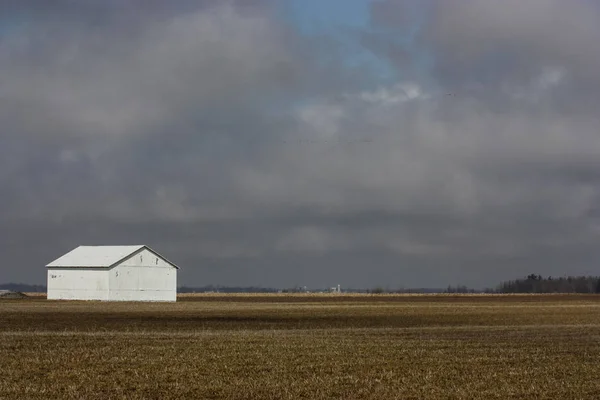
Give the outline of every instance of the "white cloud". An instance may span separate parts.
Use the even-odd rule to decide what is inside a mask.
[[[430,96],[424,93],[419,85],[413,82],[405,82],[407,83],[396,84],[390,87],[379,87],[377,90],[364,92],[359,95],[359,98],[369,103],[375,103],[383,105],[392,105],[401,102],[405,102],[413,100],[426,99],[430,97]]]

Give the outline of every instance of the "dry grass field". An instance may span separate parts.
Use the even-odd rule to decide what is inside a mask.
[[[0,399],[367,399],[600,399],[600,297],[581,295],[478,296],[420,295],[185,295],[173,304],[46,301],[43,297],[0,301]]]

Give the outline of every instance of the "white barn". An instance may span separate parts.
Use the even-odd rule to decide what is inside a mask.
[[[176,301],[178,267],[144,244],[135,246],[80,246],[47,265],[47,298],[53,300],[94,300],[117,301]]]

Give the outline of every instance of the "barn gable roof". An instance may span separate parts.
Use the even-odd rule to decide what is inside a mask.
[[[143,245],[134,245],[132,246],[80,246],[76,248],[50,263],[45,267],[70,267],[75,268],[79,267],[110,268],[118,264],[133,255],[144,249],[146,249],[153,253],[177,269],[180,268],[147,246]]]

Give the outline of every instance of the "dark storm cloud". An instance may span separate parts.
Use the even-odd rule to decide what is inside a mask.
[[[101,2],[96,0],[57,0],[49,2],[34,0],[7,0],[0,4],[0,10],[3,15],[18,17],[23,15],[40,19],[65,18],[65,22],[75,23],[79,18],[88,21],[97,21],[110,22],[125,12],[129,18],[138,15],[160,15],[164,17],[168,17],[188,12],[203,10],[218,6],[229,5],[234,7],[241,12],[247,12],[259,10],[263,11],[273,4],[272,0],[174,0],[167,2],[160,0],[106,0]]]
[[[183,266],[181,284],[292,285],[433,286],[461,283],[480,286],[519,274],[587,273],[600,253],[594,245],[600,237],[599,117],[591,100],[598,98],[598,11],[588,2],[531,1],[525,9],[519,1],[500,6],[491,1],[433,2],[373,1],[371,27],[360,35],[361,44],[397,70],[400,81],[384,85],[365,68],[350,69],[334,37],[304,38],[278,19],[272,1],[100,2],[4,2],[0,13],[25,20],[15,31],[0,38],[0,207],[0,252],[21,268],[2,268],[0,280],[43,282],[42,265],[78,244],[147,243]],[[419,55],[430,54],[434,62],[428,67]],[[401,35],[415,35],[410,45]]]

